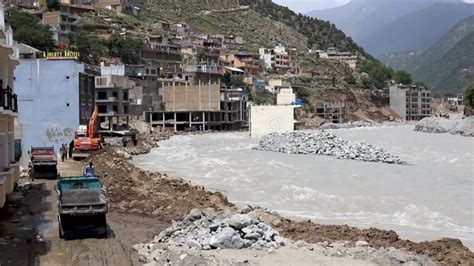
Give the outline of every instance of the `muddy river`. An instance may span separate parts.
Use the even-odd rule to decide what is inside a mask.
[[[474,138],[442,134],[427,134],[413,131],[413,126],[381,127],[334,130],[340,136],[352,141],[364,140],[368,143],[378,145],[399,156],[410,165],[394,165],[337,159],[333,157],[313,155],[293,155],[251,150],[258,141],[250,139],[246,133],[222,133],[188,136],[176,136],[164,142],[149,154],[134,158],[135,163],[143,169],[163,172],[198,182],[211,190],[224,192],[232,202],[243,205],[248,204],[269,208],[291,217],[305,217],[324,224],[347,224],[364,228],[373,227],[396,230],[402,238],[418,241],[449,237],[459,238],[470,248],[474,250]]]

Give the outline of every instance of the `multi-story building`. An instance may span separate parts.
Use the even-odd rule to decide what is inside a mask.
[[[79,20],[79,15],[85,13],[93,11],[93,7],[82,5],[84,6],[65,4],[60,4],[60,11],[44,12],[43,15],[42,23],[50,26],[51,30],[53,33],[53,37],[57,43],[60,43],[68,45],[69,43],[69,33],[74,31],[78,31],[82,26]]]
[[[340,52],[337,48],[331,47],[325,52],[319,52],[320,58],[327,59],[340,62],[347,64],[350,68],[355,69],[358,61],[358,56],[353,54],[349,52]]]
[[[343,123],[347,122],[346,115],[347,103],[344,101],[316,101],[315,106],[316,114],[320,117],[333,123]]]
[[[281,89],[287,89],[291,88],[291,83],[287,81],[280,79],[274,79],[274,78],[268,80],[268,85],[265,86],[266,89],[270,92],[274,94],[278,94],[279,93]]]
[[[397,85],[392,85],[389,90],[390,94],[390,105],[391,109],[397,113],[401,117],[407,120],[420,120],[426,117],[431,116],[432,112],[431,104],[432,98],[430,89],[413,85],[409,86]]]
[[[100,68],[95,66],[84,64],[84,72],[79,73],[79,99],[80,125],[87,125],[91,115],[96,105],[95,100],[95,77],[101,75]]]
[[[85,124],[89,118],[93,107],[92,94],[93,88],[90,83],[90,77],[86,76],[85,65],[73,59],[53,59],[21,59],[19,65],[15,71],[15,85],[17,89],[19,109],[26,111],[19,114],[19,120],[22,130],[23,153],[25,156],[32,146],[54,146],[57,153],[62,143],[69,143],[74,137],[74,133],[81,124]],[[25,160],[30,158],[24,156]]]
[[[15,121],[18,113],[17,96],[14,91],[14,71],[19,62],[19,56],[18,49],[13,39],[13,33],[11,27],[5,24],[3,6],[0,0],[0,208],[3,207],[6,201],[6,194],[11,193],[19,178],[20,172],[19,167],[18,156],[15,156],[15,139],[21,137],[16,135],[15,128]]]
[[[175,131],[192,130],[238,130],[244,125],[247,119],[247,96],[242,88],[230,88],[223,86],[219,83],[212,83],[192,85],[186,82],[168,81],[163,81],[160,87],[160,93],[163,98],[164,110],[158,111],[144,111],[145,121],[149,123],[154,127],[160,127],[164,129],[171,129]]]
[[[251,75],[253,76],[257,75],[261,73],[261,69],[259,55],[255,54],[239,52],[240,53],[228,53],[221,56],[220,58],[232,66],[240,69],[244,71],[247,75]]]
[[[134,89],[136,83],[132,81],[126,76],[108,75],[106,76],[101,76],[95,77],[95,90],[96,94],[95,101],[98,108],[100,122],[108,124],[105,126],[101,126],[98,132],[105,133],[112,133],[116,131],[124,130],[128,129],[129,121],[129,91]],[[125,124],[122,128],[122,119],[125,119]]]
[[[285,48],[284,46],[280,44],[271,49],[263,48],[259,48],[260,59],[264,62],[265,68],[270,69],[274,69],[280,72],[285,73],[297,73],[298,69],[298,56],[297,49],[293,48],[289,49]]]

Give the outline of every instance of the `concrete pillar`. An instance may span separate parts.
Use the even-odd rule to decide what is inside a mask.
[[[174,122],[173,120],[174,126],[174,131],[177,132],[177,122],[176,124],[177,120],[177,115],[175,111],[174,114]]]
[[[189,128],[191,128],[192,124],[192,114],[193,113],[189,112]]]
[[[12,117],[10,117],[8,123],[8,143],[9,161],[11,163],[15,163],[15,156],[14,137],[14,118]]]
[[[9,167],[8,149],[7,136],[7,129],[6,118],[4,115],[0,114],[0,172]]]
[[[165,113],[162,113],[162,127],[164,131],[165,129],[165,125],[166,127],[165,122]]]
[[[207,113],[203,112],[203,126],[202,130],[205,131],[207,130],[205,129],[206,127],[206,114]]]

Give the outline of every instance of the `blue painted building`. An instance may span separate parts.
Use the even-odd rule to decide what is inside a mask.
[[[28,155],[31,146],[54,146],[57,153],[61,144],[70,142],[74,137],[74,132],[78,128],[80,121],[80,99],[79,81],[81,74],[84,70],[84,65],[73,60],[22,59],[17,67],[15,71],[15,86],[18,97],[18,106],[22,111],[19,115],[19,120],[22,131],[23,149],[23,154]],[[22,162],[23,166],[29,160],[28,156],[24,156]]]

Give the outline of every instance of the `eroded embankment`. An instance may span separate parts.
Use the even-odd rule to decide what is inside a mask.
[[[158,173],[147,172],[139,169],[117,152],[115,147],[109,147],[92,155],[90,159],[94,161],[97,173],[101,175],[108,190],[110,206],[113,211],[146,215],[167,223],[171,224],[172,220],[181,220],[194,208],[203,208],[210,207],[227,214],[237,209],[223,194],[210,192],[203,187],[179,178],[174,178]],[[302,240],[312,243],[327,241],[331,242],[340,241],[353,241],[364,240],[376,247],[394,247],[407,250],[414,253],[427,255],[434,262],[444,264],[457,264],[474,265],[474,254],[457,239],[444,238],[440,240],[417,243],[406,240],[401,240],[395,231],[387,231],[373,228],[367,229],[360,229],[343,225],[324,225],[316,224],[310,221],[296,221],[285,218],[276,213],[266,213],[265,222],[270,224],[286,238],[293,240]]]

